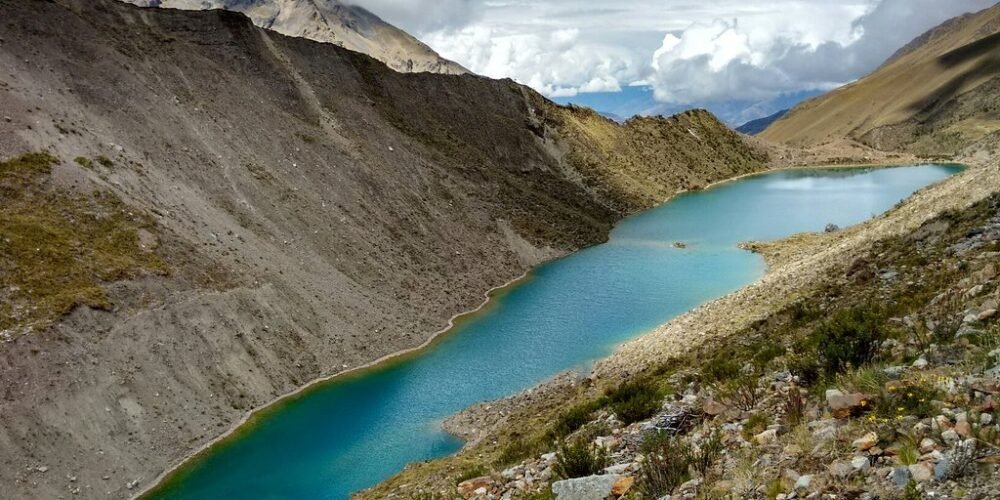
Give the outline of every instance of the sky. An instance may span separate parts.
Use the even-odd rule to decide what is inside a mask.
[[[555,99],[595,92],[616,92],[628,86],[649,86],[656,102],[670,104],[765,100],[795,92],[830,89],[863,76],[916,36],[951,17],[992,6],[997,0],[713,0],[351,0],[416,36],[444,56],[480,74],[496,78],[509,77]]]

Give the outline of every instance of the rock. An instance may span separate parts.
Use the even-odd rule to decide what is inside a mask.
[[[840,227],[838,225],[831,223],[830,223],[825,226],[824,231],[825,232],[829,233],[839,231]]]
[[[813,475],[802,475],[797,480],[794,485],[794,489],[798,491],[799,490],[808,490],[810,486],[811,482],[813,478]]]
[[[975,297],[979,295],[983,292],[984,288],[985,287],[981,284],[972,287],[965,292],[964,295],[967,298],[971,298]]]
[[[546,453],[542,455],[541,454],[541,459],[546,462],[553,462],[556,460],[557,454],[554,452],[549,452],[551,453]]]
[[[777,430],[773,429],[768,429],[758,434],[753,437],[754,442],[758,444],[764,445],[772,442],[777,439]]]
[[[925,358],[921,357],[916,360],[912,363],[912,367],[916,368],[921,370],[927,367],[929,363]]]
[[[628,492],[631,488],[635,482],[635,478],[632,476],[622,476],[613,484],[611,491],[612,496],[616,497],[620,497]]]
[[[941,436],[945,443],[949,445],[952,445],[959,441],[960,439],[959,433],[953,429],[948,429],[942,432]]]
[[[904,366],[891,366],[883,369],[883,373],[891,379],[898,379],[905,371],[908,368]]]
[[[968,421],[963,420],[956,423],[953,429],[954,432],[963,437],[972,437],[972,430],[970,425]]]
[[[993,419],[992,415],[988,413],[982,413],[979,417],[981,426],[982,425],[988,425],[992,423]]]
[[[859,438],[854,440],[852,444],[857,451],[865,451],[870,449],[875,446],[878,442],[878,435],[874,432],[870,432]]]
[[[895,467],[890,474],[889,478],[897,488],[902,488],[906,487],[910,480],[910,472],[908,467]]]
[[[460,482],[457,486],[457,493],[463,498],[470,498],[474,495],[478,495],[477,491],[481,489],[485,491],[495,483],[490,476],[482,476]]]
[[[837,461],[829,465],[828,469],[831,474],[839,478],[846,478],[855,472],[854,467],[850,464],[845,462]]]
[[[131,481],[126,484],[126,488],[130,490],[134,489],[139,483],[138,479]]]
[[[929,453],[936,449],[937,443],[932,439],[928,438],[924,438],[920,441],[919,450],[922,453]]]
[[[978,313],[976,317],[978,321],[985,321],[990,319],[997,315],[997,309],[992,308],[990,309],[986,309]]]
[[[855,470],[864,473],[870,466],[870,461],[868,457],[862,456],[855,456],[851,461],[851,465]]]
[[[727,407],[723,404],[718,402],[711,398],[709,398],[703,403],[702,407],[702,411],[707,415],[712,416],[716,416],[726,411]]]
[[[608,475],[595,475],[586,477],[569,479],[559,481],[552,483],[552,490],[554,495],[557,500],[603,500],[611,494],[613,488],[620,478],[616,475],[606,474]]]
[[[603,470],[607,474],[615,474],[617,475],[622,474],[627,471],[632,464],[630,463],[625,463],[623,464],[618,464],[607,467]]]
[[[836,389],[830,389],[826,391],[826,401],[831,410],[832,415],[836,418],[843,419],[859,412],[868,405],[868,397],[861,393],[846,394]]]
[[[909,472],[915,482],[924,482],[931,481],[934,477],[934,471],[932,466],[927,463],[919,463],[908,466]]]
[[[792,456],[796,456],[800,455],[804,452],[801,447],[795,444],[789,444],[784,447],[783,452],[784,454]]]
[[[38,472],[43,473],[44,473],[48,471],[50,467],[46,466],[39,466],[34,469]]]
[[[934,478],[939,481],[947,479],[951,472],[951,461],[949,457],[945,456],[939,461],[935,464],[934,469]]]

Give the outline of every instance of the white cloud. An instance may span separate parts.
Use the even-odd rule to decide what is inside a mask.
[[[756,17],[729,20],[717,19],[710,23],[695,23],[678,35],[667,34],[650,62],[655,74],[651,78],[657,100],[668,102],[741,99],[762,99],[785,92],[807,89],[826,89],[855,79],[874,69],[898,48],[919,34],[946,19],[963,12],[988,7],[993,0],[884,0],[861,12],[854,6],[830,6],[824,9],[788,9],[779,16],[788,23],[782,26],[775,23],[776,16]]]
[[[988,7],[996,0],[785,0],[692,2],[688,0],[635,0],[610,3],[603,0],[351,0],[419,37],[443,55],[484,76],[512,78],[552,97],[581,93],[615,91],[640,81],[653,85],[658,101],[677,103],[711,100],[762,99],[793,91],[832,87],[859,77],[873,69],[899,47],[932,26],[961,13]]]

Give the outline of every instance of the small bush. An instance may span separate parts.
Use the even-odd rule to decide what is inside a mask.
[[[749,416],[746,424],[744,425],[741,433],[745,440],[750,441],[754,435],[764,432],[769,424],[769,419],[764,415],[760,413],[754,413]]]
[[[521,436],[513,436],[506,444],[501,451],[495,465],[500,467],[505,466],[519,462],[524,459],[539,452],[542,448],[541,443],[534,441],[530,441]]]
[[[875,409],[873,417],[887,420],[905,416],[915,416],[919,418],[926,418],[936,415],[937,411],[931,402],[941,396],[940,391],[935,388],[916,381],[902,381],[889,384],[887,388],[872,402]]]
[[[720,432],[715,431],[702,441],[697,449],[692,452],[690,461],[693,469],[703,478],[707,476],[709,471],[724,449]]]
[[[589,476],[602,472],[604,468],[611,464],[607,451],[603,448],[594,446],[584,440],[577,440],[571,443],[561,445],[557,451],[557,458],[553,469],[558,476],[565,479]]]
[[[553,427],[553,431],[554,437],[564,437],[574,432],[590,421],[593,413],[607,404],[607,398],[599,398],[599,399],[578,404],[568,409],[558,417]]]
[[[629,424],[643,420],[652,416],[661,408],[663,396],[654,381],[650,379],[641,379],[636,381],[626,382],[614,389],[608,391],[606,395],[608,403],[615,414],[623,423]]]
[[[743,373],[733,378],[723,382],[716,388],[720,398],[728,402],[734,406],[745,411],[752,410],[759,402],[763,394],[759,387],[758,381],[758,377],[756,373]]]
[[[105,156],[102,155],[95,158],[95,160],[101,165],[106,168],[110,168],[114,166],[114,162]]]
[[[783,416],[786,424],[790,427],[794,427],[800,424],[803,420],[806,408],[806,399],[804,399],[797,388],[795,388],[787,393],[783,406]]]
[[[466,466],[456,478],[456,483],[460,483],[467,480],[488,475],[490,472],[486,466],[482,464],[476,464],[472,465]]]
[[[812,354],[818,358],[818,371],[829,378],[852,367],[859,367],[875,359],[880,342],[887,338],[885,315],[881,308],[867,305],[837,311],[833,316],[816,327],[810,335],[798,343],[796,351],[807,359]]]
[[[692,460],[692,451],[689,446],[665,433],[649,434],[642,444],[642,448],[645,458],[636,487],[638,492],[649,498],[658,498],[671,494],[676,487],[690,479],[690,467]]]
[[[85,168],[89,169],[93,167],[91,160],[87,158],[82,156],[77,156],[79,157],[74,158],[74,162]]]

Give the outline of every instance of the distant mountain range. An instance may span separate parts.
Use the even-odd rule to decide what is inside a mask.
[[[652,88],[648,86],[628,86],[617,92],[582,93],[575,96],[552,98],[558,103],[589,107],[608,117],[624,119],[634,116],[672,115],[690,109],[706,109],[731,126],[735,127],[757,119],[769,117],[777,112],[788,109],[802,101],[820,94],[821,90],[808,90],[783,94],[772,98],[761,100],[753,100],[705,101],[681,104],[657,102],[654,98]]]
[[[788,109],[783,109],[771,115],[761,118],[749,121],[735,128],[736,131],[750,135],[755,135],[766,129],[769,125],[783,116],[790,110]]]
[[[346,4],[336,0],[120,0],[140,6],[198,10],[222,9],[243,13],[259,26],[287,35],[307,38],[321,42],[334,43],[347,49],[366,54],[381,61],[397,72],[427,72],[451,74],[460,74],[470,72],[457,63],[443,58],[432,49],[409,34],[384,21],[374,14],[359,6]]]

